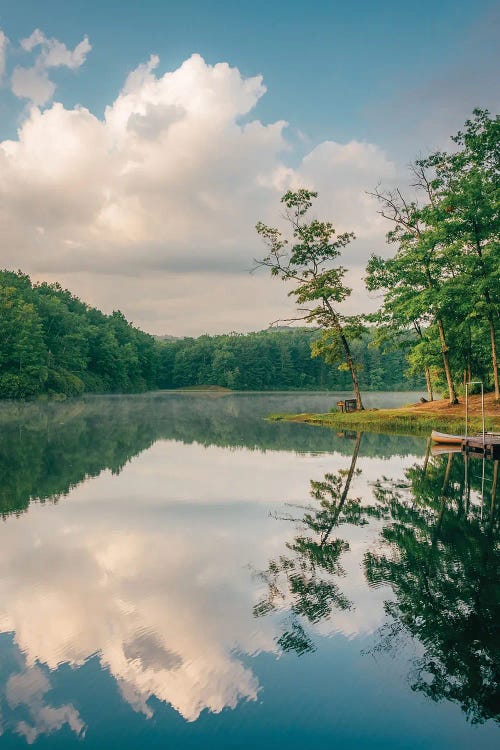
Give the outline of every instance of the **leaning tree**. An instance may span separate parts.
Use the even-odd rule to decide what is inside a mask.
[[[337,364],[350,372],[358,410],[363,408],[358,378],[358,366],[354,359],[351,346],[352,342],[360,337],[364,329],[361,316],[347,316],[338,308],[353,291],[343,282],[347,270],[336,262],[342,251],[354,237],[354,233],[337,234],[332,223],[314,218],[308,221],[306,217],[312,206],[312,200],[318,197],[316,192],[302,188],[296,191],[288,191],[281,200],[285,207],[285,218],[291,231],[287,237],[277,228],[268,226],[260,221],[255,228],[266,244],[268,252],[263,259],[256,261],[257,265],[269,268],[272,275],[294,284],[288,295],[295,297],[300,315],[292,319],[314,323],[322,329],[321,338],[313,345],[312,356],[322,356],[328,363]]]

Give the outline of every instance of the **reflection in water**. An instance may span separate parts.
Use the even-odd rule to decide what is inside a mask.
[[[410,677],[412,688],[435,701],[443,699],[457,702],[472,723],[500,718],[500,520],[495,498],[498,481],[498,462],[488,463],[468,459],[452,453],[430,458],[428,449],[422,465],[417,464],[406,470],[404,480],[379,479],[374,486],[375,506],[347,499],[359,448],[360,434],[356,443],[349,471],[325,475],[323,482],[311,481],[311,496],[318,504],[307,508],[300,519],[286,518],[300,523],[301,533],[285,545],[290,553],[271,561],[262,576],[268,587],[267,596],[253,609],[256,617],[264,615],[280,606],[289,609],[292,624],[277,641],[284,651],[295,650],[299,655],[315,648],[304,624],[331,617],[334,611],[347,609],[352,603],[341,593],[337,580],[344,572],[340,564],[340,556],[349,550],[349,542],[338,537],[332,538],[335,528],[342,524],[359,525],[371,518],[383,519],[383,526],[375,544],[364,556],[364,572],[370,586],[390,585],[393,595],[384,605],[388,619],[379,631],[380,639],[375,651],[387,651],[408,646],[407,637],[416,638],[423,652],[414,660]],[[477,490],[471,501],[471,491]]]
[[[24,738],[28,744],[34,743],[40,735],[51,735],[66,725],[72,731],[79,737],[83,736],[85,732],[85,725],[75,707],[70,704],[53,706],[47,696],[52,688],[49,678],[46,673],[37,665],[29,667],[25,666],[21,671],[15,671],[4,680],[0,694],[1,717],[8,717],[7,724],[3,721],[0,725],[0,735],[7,729]],[[23,661],[19,654],[19,663]],[[4,671],[0,667],[0,674]]]
[[[55,671],[63,663],[77,668],[97,652],[101,666],[113,675],[126,702],[149,718],[153,711],[148,702],[153,697],[171,704],[187,721],[194,721],[204,708],[217,713],[225,707],[235,707],[241,699],[256,700],[258,680],[232,651],[236,647],[244,653],[274,649],[271,624],[256,633],[247,614],[250,607],[247,560],[233,549],[239,533],[219,515],[211,521],[194,518],[189,525],[189,537],[181,520],[172,512],[159,526],[155,509],[147,506],[127,510],[127,518],[121,521],[106,510],[105,501],[102,509],[97,505],[84,511],[78,504],[67,503],[64,514],[48,514],[45,508],[34,508],[21,524],[13,523],[0,551],[0,562],[4,576],[0,588],[0,631],[15,633],[15,641],[29,666],[43,664]],[[238,570],[227,572],[228,558]]]
[[[500,554],[499,515],[495,500],[499,462],[486,464],[474,459],[467,477],[461,456],[450,453],[410,469],[405,473],[408,485],[405,489],[387,480],[379,482],[375,489],[378,502],[387,512],[388,522],[383,528],[380,548],[367,553],[365,563],[367,579],[371,585],[390,584],[396,599],[385,604],[390,621],[382,628],[379,649],[393,649],[406,636],[417,637],[424,650],[414,662],[411,678],[412,687],[435,701],[445,699],[457,702],[473,723],[493,718],[500,722]],[[477,473],[479,464],[486,470],[485,495],[471,502],[471,487],[483,486],[483,475]]]
[[[219,396],[171,394],[147,394],[138,396],[114,397],[95,397],[60,403],[0,403],[0,515],[23,512],[33,500],[56,501],[85,479],[99,475],[104,468],[118,474],[132,457],[147,449],[159,439],[178,440],[185,444],[195,443],[206,446],[235,447],[263,450],[281,450],[316,453],[334,451],[348,455],[351,448],[350,441],[328,430],[310,426],[267,422],[264,417],[274,411],[319,411],[327,409],[332,402],[331,395],[264,395],[257,398],[246,395]],[[410,437],[365,435],[364,455],[385,457],[420,453],[422,440]]]
[[[352,605],[338,584],[337,579],[346,575],[340,561],[343,554],[349,550],[348,540],[332,536],[333,531],[341,524],[361,524],[370,509],[361,507],[361,500],[347,498],[355,470],[362,437],[360,432],[356,438],[350,466],[347,471],[339,470],[337,474],[326,473],[323,481],[311,480],[310,496],[316,502],[306,508],[300,520],[290,515],[285,519],[300,523],[301,533],[286,545],[289,554],[281,555],[269,563],[267,570],[259,575],[267,587],[266,597],[254,607],[254,616],[260,617],[280,608],[288,609],[290,616],[287,628],[278,639],[278,645],[285,651],[294,651],[299,654],[314,650],[313,642],[302,624],[303,620],[315,623],[332,615],[333,610],[348,610]]]
[[[14,735],[28,742],[64,737],[62,746],[103,747],[108,743],[96,735],[90,706],[77,690],[87,669],[110,678],[95,699],[105,705],[113,698],[141,723],[137,739],[119,743],[124,747],[157,745],[163,735],[178,747],[248,747],[281,739],[279,722],[290,722],[283,747],[304,722],[295,747],[307,745],[318,725],[323,726],[318,747],[335,745],[340,723],[330,711],[316,709],[325,694],[334,695],[339,664],[348,674],[357,698],[342,710],[342,722],[357,731],[360,707],[373,706],[369,733],[378,732],[379,746],[400,748],[397,737],[419,732],[430,714],[365,655],[375,637],[378,659],[391,652],[402,662],[395,680],[411,666],[411,685],[422,694],[458,703],[473,722],[498,717],[495,701],[498,688],[498,514],[495,499],[498,465],[486,465],[484,506],[479,505],[480,465],[471,460],[466,479],[461,456],[425,457],[421,465],[413,462],[424,453],[424,441],[364,434],[342,435],[302,425],[268,424],[261,417],[270,411],[287,411],[287,395],[280,404],[253,396],[220,398],[163,396],[99,399],[47,405],[5,406],[0,451],[4,523],[0,524],[0,728],[2,746]],[[407,723],[391,744],[377,696],[392,700],[396,693]],[[443,747],[460,724],[441,712],[437,717],[445,742],[421,747]],[[269,520],[269,509],[282,508],[284,495],[291,500],[288,513],[271,514],[300,524],[294,535],[289,524]],[[57,506],[30,504],[33,499],[52,500],[68,492],[72,499]],[[208,742],[208,716],[222,728]],[[176,716],[168,731],[159,728],[168,711]],[[328,663],[329,683],[322,677],[319,656]],[[283,696],[285,708],[279,720],[276,695]],[[371,746],[364,742],[344,738],[344,746]],[[364,666],[350,670],[354,652]],[[311,503],[300,507],[310,485]],[[118,720],[109,713],[107,731]],[[307,699],[299,688],[305,679]],[[289,672],[297,662],[301,672]],[[290,708],[297,695],[297,712]]]

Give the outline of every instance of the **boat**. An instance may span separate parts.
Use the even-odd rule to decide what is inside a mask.
[[[456,435],[452,435],[432,430],[431,434],[431,438],[433,442],[445,444],[460,445],[464,439],[464,436]]]

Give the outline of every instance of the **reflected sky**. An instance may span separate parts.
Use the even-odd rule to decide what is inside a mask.
[[[279,519],[292,509],[295,517],[309,501],[310,481],[350,467],[353,438],[335,437],[342,450],[320,450],[321,441],[333,437],[317,427],[311,451],[286,450],[286,435],[274,449],[258,445],[260,423],[251,432],[252,415],[245,411],[236,446],[214,444],[224,431],[215,425],[214,401],[196,401],[182,428],[180,410],[169,428],[189,432],[189,441],[175,440],[153,426],[173,418],[172,404],[164,396],[165,414],[156,405],[149,416],[136,410],[85,418],[85,408],[72,423],[74,433],[85,437],[91,423],[103,463],[96,475],[79,480],[82,465],[73,465],[70,442],[67,456],[52,432],[34,431],[39,440],[58,449],[59,473],[70,487],[57,503],[31,503],[27,512],[6,514],[0,528],[0,658],[2,683],[0,747],[16,747],[16,743],[75,742],[84,747],[99,747],[105,734],[98,735],[83,687],[89,679],[103,702],[113,693],[140,723],[136,738],[153,746],[160,738],[158,727],[171,710],[183,723],[169,719],[169,738],[190,747],[199,747],[196,733],[211,716],[218,717],[217,733],[231,727],[231,741],[219,741],[219,747],[248,747],[256,738],[245,726],[245,706],[252,706],[265,740],[292,746],[293,715],[285,722],[269,713],[277,694],[286,695],[290,708],[300,696],[290,694],[286,671],[313,676],[305,663],[311,657],[285,654],[278,641],[291,606],[285,599],[276,612],[256,619],[252,612],[267,590],[259,573],[280,556],[297,533],[296,525]],[[364,525],[345,523],[338,532],[349,544],[342,556],[341,587],[351,606],[304,625],[332,669],[331,680],[354,680],[367,703],[378,704],[372,682],[363,673],[378,674],[379,688],[388,697],[393,689],[370,655],[358,656],[373,647],[387,618],[387,602],[395,599],[389,580],[367,585],[364,562],[367,550],[378,550],[385,520],[374,518]],[[403,486],[413,464],[424,461],[425,441],[413,441],[414,454],[377,456],[373,438],[363,439],[348,493],[365,505],[372,503],[374,486],[381,477],[392,477]],[[413,694],[404,675],[407,655],[398,654],[397,683],[405,696],[402,710],[409,727],[426,715],[437,716],[434,704]],[[441,729],[429,740],[414,747],[434,747],[436,736],[453,738],[465,748],[473,730],[459,711],[440,703]],[[317,682],[302,699],[308,713],[332,685],[326,685],[319,669]],[[494,728],[489,722],[479,730],[486,747],[493,747]],[[121,434],[126,457],[120,470],[105,464],[116,459]],[[335,741],[336,728],[325,724],[324,747]],[[341,720],[355,729],[357,711],[351,710]],[[255,423],[266,406],[254,396]],[[150,447],[134,442],[139,419],[143,426],[141,437]],[[205,425],[197,440],[193,438],[193,424]],[[108,716],[106,732],[113,737],[113,718]],[[213,437],[211,445],[203,445],[204,434]],[[73,684],[72,690],[61,688],[61,681]],[[57,463],[49,467],[57,480]],[[44,496],[34,488],[29,497]],[[106,674],[113,683],[100,684]],[[318,726],[329,722],[321,715]]]

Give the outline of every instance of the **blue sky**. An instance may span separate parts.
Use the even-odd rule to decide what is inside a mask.
[[[197,192],[219,196],[213,223],[223,226],[224,209],[252,227],[270,196],[261,192],[272,182],[278,193],[289,168],[288,182],[306,178],[323,192],[325,211],[332,207],[335,221],[349,220],[360,237],[349,265],[361,269],[369,251],[383,244],[383,230],[374,224],[370,231],[342,208],[341,193],[347,185],[360,196],[381,178],[404,180],[404,165],[417,154],[446,146],[448,136],[458,130],[475,105],[498,111],[498,39],[500,11],[490,0],[398,2],[262,2],[165,2],[25,0],[0,2],[0,26],[9,41],[0,100],[0,140],[11,139],[17,144],[11,183],[25,177],[28,161],[38,182],[44,173],[49,181],[32,200],[41,218],[33,229],[35,238],[63,244],[56,256],[48,258],[49,248],[35,247],[23,228],[12,232],[12,247],[19,245],[18,255],[25,270],[39,276],[56,276],[102,307],[108,303],[105,274],[133,274],[127,242],[120,249],[115,239],[100,238],[100,257],[88,251],[81,220],[71,226],[68,217],[82,214],[82,207],[75,204],[55,226],[54,194],[44,209],[42,205],[55,184],[50,165],[39,161],[55,140],[76,132],[75,119],[60,118],[68,112],[81,113],[80,104],[91,112],[93,133],[103,121],[105,110],[118,101],[128,75],[155,54],[160,58],[150,73],[158,83],[196,53],[205,63],[183,78],[192,86],[192,103],[212,86],[207,71],[224,61],[241,76],[238,96],[223,87],[216,96],[234,98],[229,118],[220,128],[220,139],[212,139],[215,120],[198,117],[195,141],[199,146],[206,123],[207,145],[187,160],[205,166],[183,190],[185,204]],[[229,230],[206,244],[241,243],[241,257],[200,247],[200,236],[187,242],[159,233],[137,241],[135,251],[145,253],[141,276],[161,270],[170,273],[245,273],[254,248],[248,234],[240,243]],[[55,92],[45,100],[32,101],[22,93],[14,96],[13,71],[39,65],[39,50],[47,52],[55,38],[72,51],[87,36],[91,47],[77,62],[44,70]],[[179,321],[169,315],[126,303],[116,293],[111,301],[147,328],[179,327]],[[202,308],[185,330],[200,332],[228,327],[253,328],[252,321],[243,317],[230,326],[231,312],[212,321]],[[258,143],[234,145],[227,153],[227,129],[253,122],[267,129]],[[131,118],[159,116],[160,84],[154,94],[143,81],[139,105],[128,103]],[[267,90],[259,89],[248,106],[241,101],[245,83],[260,75]],[[97,207],[86,229],[95,238],[95,217],[117,211],[118,199],[112,199],[112,208]],[[44,33],[43,44],[26,51],[19,44],[37,29]],[[273,161],[273,173],[263,175],[263,167],[248,176],[248,162]],[[109,173],[87,176],[88,181],[102,180],[102,194],[113,194]],[[206,181],[209,154],[219,154],[221,167]],[[261,188],[260,197],[246,201],[244,179]],[[97,147],[94,137],[87,143],[88,128],[77,136],[82,151]],[[157,131],[158,160],[168,148],[179,149],[179,143],[167,145]],[[330,162],[336,193],[320,170],[321,163]],[[275,291],[264,292],[260,292],[269,302],[258,325],[264,325]],[[173,110],[168,94],[160,110],[168,120]],[[278,138],[272,124],[282,120],[289,124]],[[29,128],[37,103],[44,117]],[[233,208],[228,197],[240,194],[241,206]],[[102,265],[99,260],[111,245],[114,251]],[[58,187],[61,194],[69,191],[65,176]],[[61,102],[65,109],[57,118],[54,102]],[[195,208],[184,226],[192,226],[197,216]],[[276,138],[272,154],[265,151],[270,138]],[[248,315],[255,304],[255,292],[250,293]],[[122,163],[130,165],[130,142]],[[151,173],[148,190],[160,180]],[[238,172],[239,188],[229,184]],[[70,186],[80,196],[86,188]],[[15,262],[10,254],[4,261],[7,266]],[[19,207],[20,197],[12,196],[13,205]],[[226,173],[229,158],[233,174]],[[146,202],[145,193],[136,200]]]
[[[433,85],[447,87],[450,109],[456,111],[456,76],[467,90],[461,92],[465,113],[475,106],[496,106],[499,94],[490,88],[497,77],[499,59],[495,41],[499,28],[498,4],[489,0],[449,0],[410,2],[360,0],[356,2],[270,2],[254,0],[250,3],[218,1],[120,0],[70,0],[0,2],[0,23],[10,39],[26,38],[35,26],[71,46],[87,33],[93,48],[85,67],[76,77],[61,75],[60,97],[68,104],[83,103],[97,113],[118,93],[127,72],[156,52],[161,58],[160,72],[177,66],[193,52],[199,52],[210,64],[225,60],[248,76],[263,74],[268,92],[254,113],[266,121],[284,118],[315,141],[331,137],[342,140],[353,138],[370,140],[376,134],[384,137],[384,112],[391,113],[391,132],[398,133],[397,120],[406,121],[405,113],[397,109],[420,92],[424,109],[429,102]],[[463,81],[467,70],[472,80]]]

